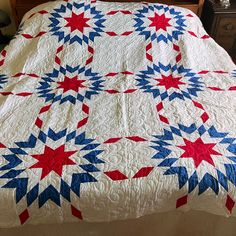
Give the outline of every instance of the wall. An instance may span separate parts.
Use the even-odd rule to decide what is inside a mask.
[[[2,32],[5,34],[14,35],[16,30],[15,27],[14,21],[11,14],[10,0],[0,0],[0,9],[1,9],[7,12],[11,17],[12,21],[11,25],[2,29]]]

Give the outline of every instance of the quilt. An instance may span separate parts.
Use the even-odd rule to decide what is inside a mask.
[[[236,67],[230,57],[205,31],[198,17],[191,11],[178,7],[148,3],[113,3],[91,0],[66,0],[46,3],[35,8],[26,14],[15,37],[0,55],[0,227],[13,227],[18,225],[84,221],[97,222],[140,217],[144,215],[172,210],[187,211],[191,209],[227,216],[236,215]]]

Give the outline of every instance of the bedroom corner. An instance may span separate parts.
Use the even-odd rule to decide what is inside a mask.
[[[0,3],[0,9],[6,12],[11,18],[11,24],[8,26],[1,29],[2,33],[8,35],[14,35],[16,30],[16,28],[12,15],[10,3],[10,0],[1,0]]]

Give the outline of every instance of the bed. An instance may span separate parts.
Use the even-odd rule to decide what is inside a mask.
[[[9,45],[0,53],[0,227],[9,228],[24,225],[94,222],[110,222],[120,220],[127,220],[152,215],[158,219],[158,214],[168,216],[188,211],[205,211],[205,219],[210,214],[219,215],[220,221],[227,223],[221,216],[228,217],[235,216],[236,186],[236,105],[236,67],[228,54],[207,35],[198,17],[192,12],[184,8],[151,3],[113,3],[90,0],[69,0],[50,2],[36,7],[25,15],[17,33]],[[212,219],[218,218],[212,215]]]

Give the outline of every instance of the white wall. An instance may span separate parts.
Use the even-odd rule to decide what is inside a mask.
[[[16,30],[15,27],[14,21],[11,14],[10,0],[0,0],[0,9],[1,9],[7,12],[11,17],[12,21],[11,25],[7,27],[2,29],[2,32],[6,34],[14,35]]]

